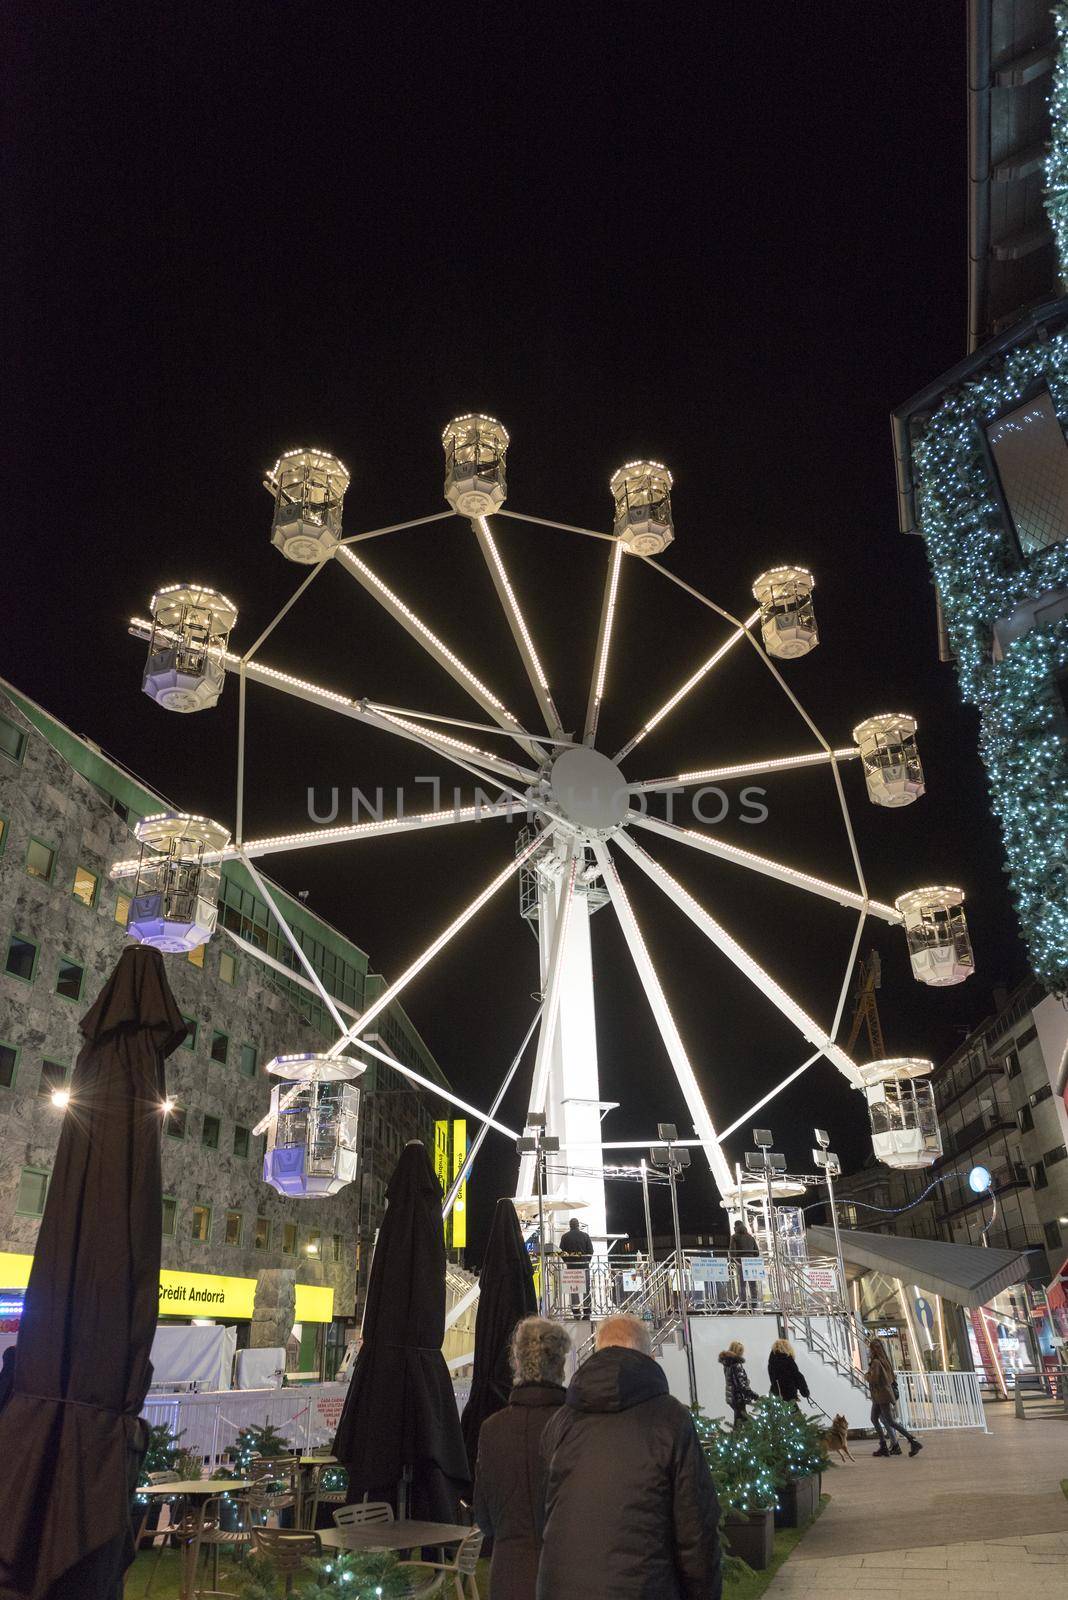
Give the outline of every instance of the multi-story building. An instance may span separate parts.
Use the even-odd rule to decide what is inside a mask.
[[[969,142],[968,355],[893,413],[900,523],[903,531],[923,536],[939,600],[942,657],[954,660],[962,697],[979,711],[979,745],[1004,843],[1011,889],[1033,972],[1052,991],[1068,988],[1068,297],[1068,4],[1043,0],[969,0]]]
[[[164,1222],[162,1311],[189,1312],[210,1287],[217,1318],[238,1323],[240,1344],[253,1312],[256,1282],[265,1270],[295,1272],[302,1366],[332,1369],[361,1300],[371,1244],[381,1219],[386,1185],[405,1141],[419,1138],[435,1149],[433,1098],[377,1059],[361,1079],[360,1177],[329,1199],[297,1200],[281,1196],[261,1181],[263,1143],[251,1133],[267,1108],[270,1085],[261,1068],[277,1053],[324,1047],[337,1032],[242,864],[230,861],[222,867],[217,934],[188,956],[166,956],[168,977],[190,1034],[167,1062],[168,1096],[174,1101],[163,1139]],[[131,829],[140,817],[167,808],[159,795],[0,679],[0,1290],[16,1292],[26,1281],[64,1110],[52,1098],[67,1083],[80,1043],[78,1024],[125,946],[130,885],[108,881],[110,865],[131,855]],[[314,968],[342,1013],[357,1016],[385,985],[363,951],[276,885],[271,890]],[[446,1089],[447,1081],[401,1006],[392,1005],[367,1040]]]
[[[938,1067],[932,1079],[946,1154],[933,1168],[915,1172],[892,1171],[874,1164],[838,1183],[839,1219],[845,1226],[967,1244],[981,1244],[984,1230],[991,1246],[1036,1252],[1034,1278],[1045,1283],[1056,1275],[1068,1251],[1068,1110],[1054,1087],[1068,1039],[1068,1008],[1032,981],[1020,987]],[[991,1198],[970,1188],[969,1173],[978,1166],[991,1173],[997,1205],[993,1221]]]

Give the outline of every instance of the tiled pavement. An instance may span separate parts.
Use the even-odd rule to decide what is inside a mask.
[[[873,1442],[857,1441],[851,1446],[858,1459],[826,1474],[824,1486],[832,1501],[769,1586],[767,1600],[835,1600],[854,1590],[865,1600],[930,1600],[940,1596],[991,1596],[1011,1591],[1036,1594],[1043,1600],[1068,1600],[1068,1502],[1059,1486],[1068,1475],[1068,1422],[1055,1420],[1017,1421],[1007,1408],[991,1408],[991,1434],[925,1434],[925,1450],[916,1458],[872,1459]]]

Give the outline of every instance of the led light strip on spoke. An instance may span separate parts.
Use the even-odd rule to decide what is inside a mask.
[[[529,1108],[530,1112],[543,1112],[547,1090],[550,1060],[556,1035],[567,938],[576,879],[580,862],[577,841],[573,838],[569,842],[555,928],[546,977],[541,1025],[533,1072]],[[527,1198],[533,1196],[536,1174],[536,1154],[528,1151],[521,1156],[517,1196]]]
[[[546,722],[549,734],[555,737],[562,732],[561,722],[553,700],[547,678],[488,522],[486,517],[477,517],[473,522],[474,528],[528,675]]]
[[[602,607],[595,661],[595,669],[589,697],[584,735],[584,741],[588,746],[594,743],[604,691],[617,598],[621,562],[624,551],[624,545],[617,539],[610,556]]]
[[[431,943],[394,983],[387,987],[383,992],[350,1028],[345,1031],[327,1053],[332,1058],[337,1056],[368,1027],[371,1021],[388,1007],[407,985],[434,957],[478,912],[544,842],[542,835],[538,833],[475,898]]]
[[[670,777],[641,780],[628,785],[629,792],[649,792],[688,786],[699,783],[715,783],[729,780],[768,775],[780,771],[828,764],[832,758],[837,761],[853,759],[859,756],[859,746],[838,748],[830,753],[822,751],[683,772]]]
[[[713,837],[649,816],[643,816],[635,812],[630,814],[633,824],[714,856],[734,863],[832,900],[843,906],[874,915],[891,924],[900,924],[903,920],[902,914],[893,907],[867,898],[855,891],[843,888],[760,855],[723,842]]]
[[[826,1033],[748,953],[693,897],[686,889],[627,835],[621,834],[617,843],[645,873],[690,919],[772,1002],[799,1030],[810,1043],[830,1060],[855,1088],[861,1087],[861,1077],[855,1065],[840,1047],[834,1045]]]
[[[728,653],[745,635],[746,629],[754,624],[759,618],[759,608],[699,667],[642,727],[634,737],[618,751],[614,759],[617,763],[623,760],[678,704]]]

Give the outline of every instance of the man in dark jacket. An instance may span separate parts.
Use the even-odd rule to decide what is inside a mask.
[[[595,1352],[573,1378],[564,1404],[544,1430],[541,1449],[548,1463],[542,1552],[536,1600],[720,1600],[719,1505],[689,1409],[669,1394],[665,1373],[650,1355],[649,1329],[635,1317],[620,1315],[605,1319],[598,1327]]]
[[[759,1297],[759,1286],[754,1282],[745,1280],[742,1264],[742,1257],[758,1257],[760,1253],[758,1244],[752,1233],[748,1231],[744,1220],[739,1219],[735,1221],[728,1245],[728,1254],[737,1299],[743,1299],[748,1303],[755,1303]]]
[[[593,1245],[588,1233],[581,1229],[578,1219],[572,1216],[569,1220],[568,1230],[560,1237],[559,1252],[566,1268],[583,1270],[584,1276],[583,1294],[571,1294],[571,1305],[576,1317],[590,1316],[589,1268],[593,1253]]]

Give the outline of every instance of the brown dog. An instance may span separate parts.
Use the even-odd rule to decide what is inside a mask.
[[[844,1415],[839,1414],[834,1417],[831,1427],[822,1435],[823,1443],[829,1454],[835,1453],[851,1461],[855,1460],[848,1447],[848,1423]]]

